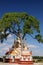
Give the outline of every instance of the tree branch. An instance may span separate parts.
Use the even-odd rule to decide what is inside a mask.
[[[23,40],[26,35],[25,33],[22,38]]]
[[[34,39],[35,39],[30,33],[29,35]]]

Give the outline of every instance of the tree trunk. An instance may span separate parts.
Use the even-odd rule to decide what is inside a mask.
[[[21,52],[22,54],[23,46],[22,39],[22,35],[19,33],[17,37],[20,39],[21,48]]]

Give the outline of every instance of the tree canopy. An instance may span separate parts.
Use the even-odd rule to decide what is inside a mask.
[[[7,39],[7,36],[12,33],[13,35],[14,33],[17,37],[21,37],[21,33],[22,34],[22,38],[23,40],[26,35],[27,34],[31,36],[33,38],[38,40],[38,41],[43,43],[43,41],[42,37],[40,33],[40,24],[38,19],[37,21],[37,18],[33,17],[35,16],[32,16],[25,12],[12,12],[10,13],[5,13],[3,16],[0,20],[0,40],[2,43],[4,39]],[[8,34],[7,32],[8,30]],[[34,36],[34,34],[35,34],[35,35]]]

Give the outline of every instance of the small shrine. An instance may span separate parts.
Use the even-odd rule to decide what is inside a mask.
[[[15,40],[13,45],[11,49],[8,50],[10,51],[7,51],[5,55],[6,55],[6,59],[9,59],[9,63],[13,63],[22,64],[32,64],[33,63],[32,58],[32,51],[29,51],[29,49],[25,44],[21,44],[21,41],[19,37],[17,40]]]

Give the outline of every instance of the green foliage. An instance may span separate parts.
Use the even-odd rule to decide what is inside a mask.
[[[43,62],[43,56],[33,56],[33,62]]]
[[[43,59],[43,56],[33,56],[33,59]]]
[[[29,15],[25,12],[12,12],[14,13],[10,12],[12,13],[6,13],[2,18],[0,21],[0,40],[4,40],[3,39],[8,37],[6,36],[8,36],[6,32],[9,31],[8,35],[9,34],[13,33],[14,34],[18,37],[21,37],[20,35],[22,32],[23,37],[22,35],[22,39],[27,35],[25,34],[29,34],[30,36],[34,34],[36,30],[36,35],[38,32],[39,35],[34,36],[36,40],[37,39],[39,42],[43,42],[41,35],[39,34],[40,32],[40,24],[38,20],[34,17],[30,15]],[[1,33],[4,32],[3,34]],[[23,24],[23,25],[22,26],[22,24]],[[6,34],[6,35],[5,36],[5,34]]]
[[[41,35],[39,34],[35,36],[35,39],[39,40],[38,41],[43,43],[43,40]]]

